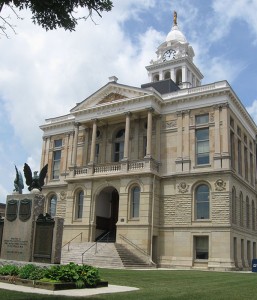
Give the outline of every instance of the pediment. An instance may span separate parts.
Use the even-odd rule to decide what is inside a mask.
[[[93,108],[99,106],[111,104],[115,102],[118,102],[123,100],[126,101],[133,98],[140,97],[149,93],[149,92],[140,88],[133,87],[115,83],[109,83],[103,87],[87,98],[80,103],[79,103],[71,110],[71,114],[82,110]]]
[[[109,94],[103,98],[103,100],[98,103],[101,104],[111,102],[115,100],[126,99],[127,97],[118,93],[111,93]]]

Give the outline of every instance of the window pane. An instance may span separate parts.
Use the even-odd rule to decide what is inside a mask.
[[[82,218],[83,212],[83,201],[84,195],[83,191],[82,191],[78,193],[77,200],[77,218]]]
[[[131,217],[134,218],[138,218],[139,216],[140,197],[140,188],[138,187],[136,187],[132,189],[131,198],[132,196],[131,203]]]
[[[197,164],[208,164],[209,162],[209,129],[207,128],[203,129],[200,129],[196,131],[196,160]]]
[[[195,245],[196,255],[196,259],[208,259],[208,245],[209,241],[208,237],[195,237]]]
[[[199,219],[209,219],[209,213],[210,209],[209,204],[209,189],[207,185],[201,185],[197,187],[195,197],[196,195],[196,218]]]
[[[197,125],[201,124],[205,124],[209,122],[209,115],[207,114],[203,115],[196,116],[196,123]]]
[[[53,196],[52,196],[51,200],[50,198],[49,212],[52,217],[53,217],[57,214],[56,213],[57,199],[55,195]]]
[[[63,146],[62,145],[62,139],[59,139],[54,141],[54,146],[55,148]]]

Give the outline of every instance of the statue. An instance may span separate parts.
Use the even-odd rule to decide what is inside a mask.
[[[34,189],[38,189],[38,190],[42,191],[42,187],[44,184],[44,180],[46,176],[48,167],[48,164],[45,165],[40,172],[39,176],[37,175],[38,171],[34,171],[34,175],[32,178],[32,172],[29,166],[25,162],[24,167],[24,174],[26,179],[26,183],[28,186],[28,190],[31,191]]]
[[[177,25],[177,13],[178,12],[174,11],[173,21],[174,25]]]
[[[16,177],[14,181],[14,190],[12,191],[17,192],[20,194],[22,194],[22,189],[24,188],[23,179],[21,172],[17,169],[16,165],[15,164],[16,176]]]

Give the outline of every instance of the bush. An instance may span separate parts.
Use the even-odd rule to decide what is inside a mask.
[[[90,266],[83,265],[81,266],[73,263],[69,263],[71,264],[58,266],[53,266],[46,270],[45,274],[45,278],[47,278],[51,280],[56,280],[64,282],[75,282],[78,287],[91,286],[95,286],[100,282],[100,278],[99,274],[98,269],[95,268]]]
[[[8,275],[13,276],[17,276],[19,272],[19,267],[18,267],[15,265],[5,265],[1,267],[0,268],[0,275],[4,275],[4,276]]]
[[[19,269],[19,271],[18,276],[23,279],[29,279],[30,274],[37,269],[38,269],[38,267],[32,264],[28,264],[23,266]]]
[[[6,275],[17,276],[23,279],[37,280],[41,280],[47,282],[74,282],[79,289],[86,286],[92,287],[97,285],[100,281],[99,270],[91,266],[83,265],[79,265],[72,263],[67,264],[69,265],[55,265],[48,268],[43,268],[32,264],[28,264],[23,266],[19,268],[14,265],[7,265],[0,267],[0,275]]]

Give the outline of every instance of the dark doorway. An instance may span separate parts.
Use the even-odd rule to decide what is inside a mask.
[[[101,191],[96,200],[96,234],[95,239],[99,241],[108,242],[116,242],[116,224],[118,220],[119,204],[119,196],[118,192],[115,188],[111,187],[107,187]]]

